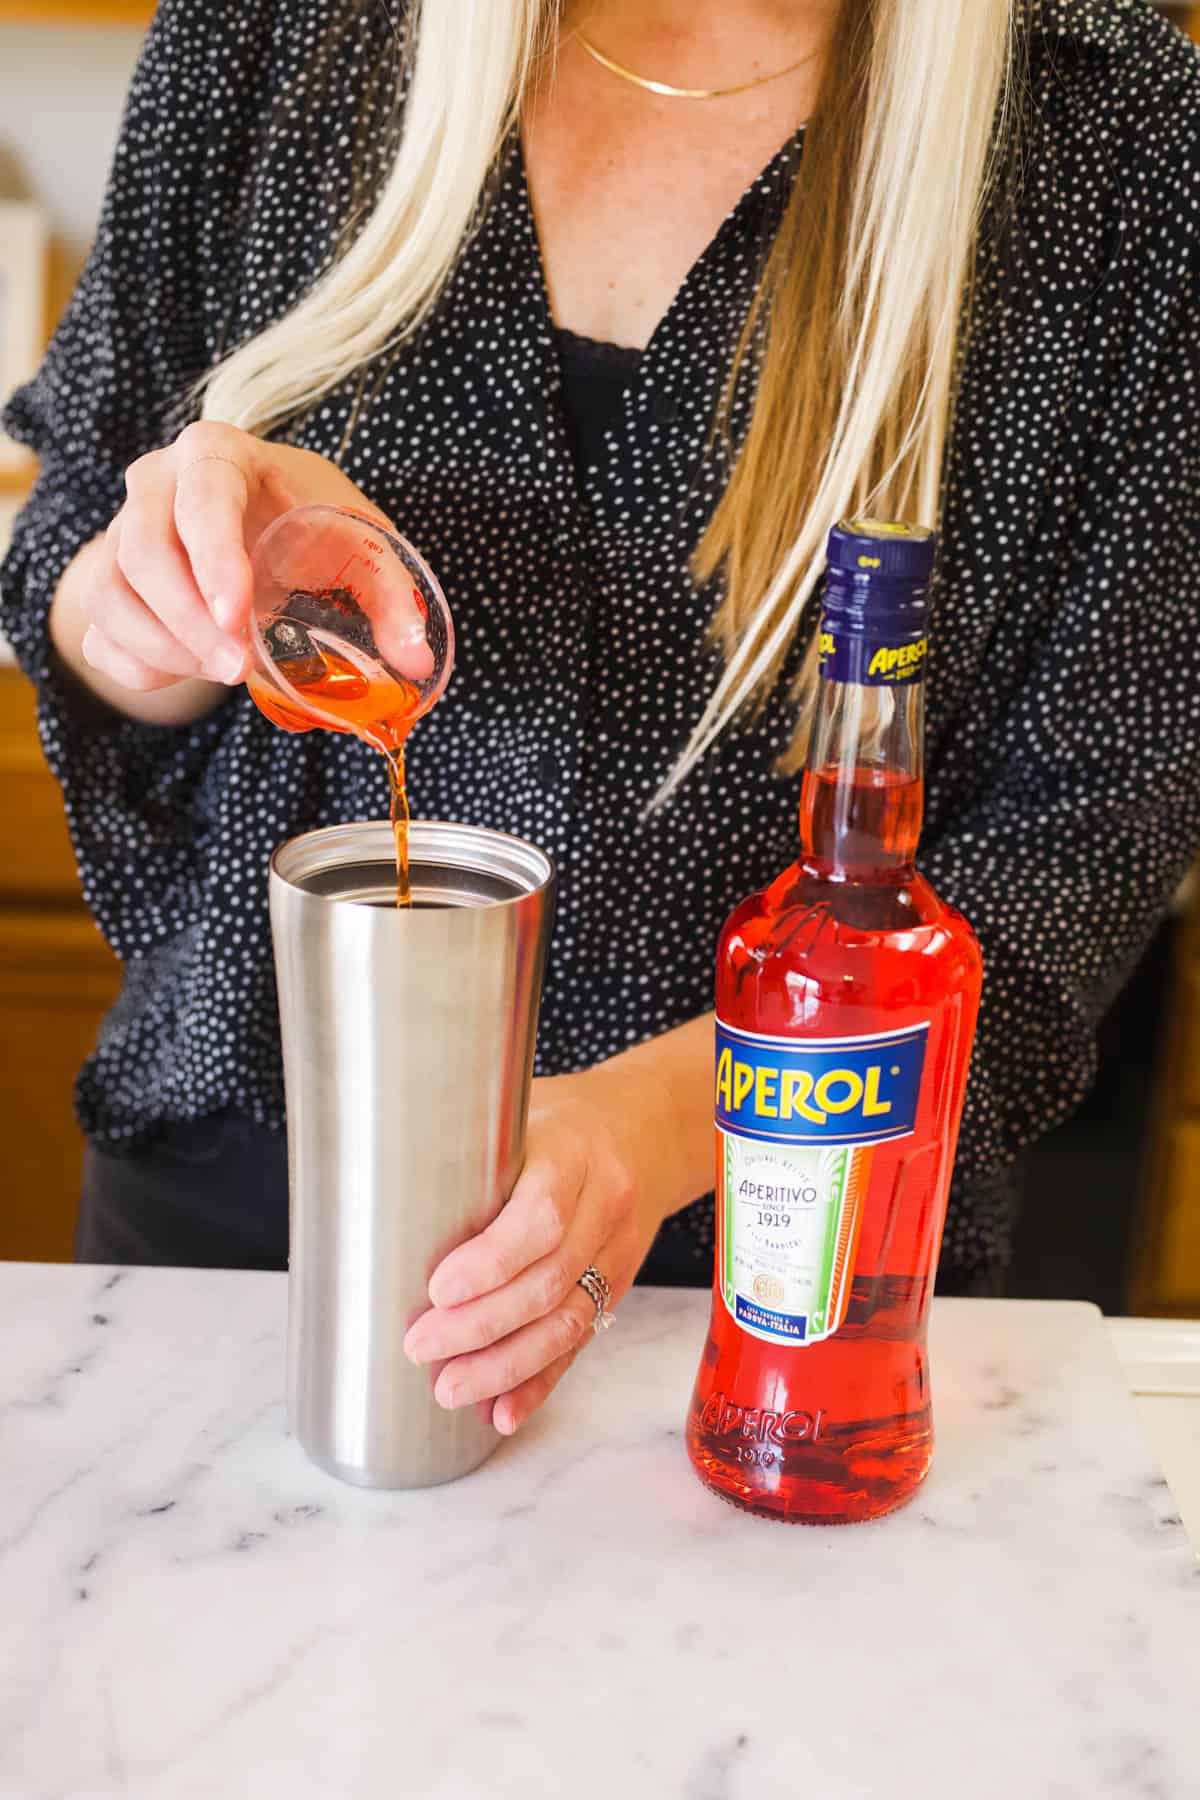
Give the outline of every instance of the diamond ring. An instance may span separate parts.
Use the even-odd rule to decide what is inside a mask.
[[[611,1327],[614,1322],[614,1315],[610,1309],[612,1291],[609,1282],[595,1266],[588,1264],[577,1283],[587,1293],[595,1308],[595,1314],[592,1323],[593,1332],[597,1334]]]

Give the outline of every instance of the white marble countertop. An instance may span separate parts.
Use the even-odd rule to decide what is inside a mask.
[[[1192,1542],[1200,1548],[1200,1320],[1133,1318],[1110,1318],[1105,1320],[1141,1423],[1171,1489]]]
[[[749,1518],[711,1498],[689,1472],[680,1429],[707,1318],[707,1295],[643,1289],[621,1304],[618,1329],[590,1348],[542,1415],[471,1478],[412,1495],[352,1490],[317,1471],[284,1433],[281,1399],[285,1284],[282,1276],[0,1265],[0,1794],[4,1800],[271,1800],[278,1797],[626,1800],[945,1799],[1178,1800],[1197,1794],[1200,1578],[1171,1494],[1149,1453],[1099,1313],[1071,1304],[940,1301],[931,1332],[938,1451],[933,1475],[911,1506],[872,1526],[793,1530]]]

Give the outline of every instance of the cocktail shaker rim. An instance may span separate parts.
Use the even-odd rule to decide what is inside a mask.
[[[510,883],[512,891],[503,897],[487,897],[488,910],[520,905],[536,894],[552,895],[557,887],[557,866],[549,853],[514,835],[483,827],[446,821],[416,819],[409,825],[409,852],[414,875],[423,863],[489,872]],[[320,827],[281,842],[269,855],[269,876],[291,890],[303,893],[307,903],[334,906],[356,905],[360,902],[343,893],[322,893],[308,884],[313,875],[361,856],[389,865],[395,852],[392,825],[386,820],[367,820]],[[396,908],[389,916],[405,919],[411,930],[424,915],[421,909]]]

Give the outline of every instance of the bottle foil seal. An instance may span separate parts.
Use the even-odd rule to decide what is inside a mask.
[[[819,671],[824,679],[869,686],[905,685],[922,679],[926,654],[927,595],[936,553],[935,532],[912,524],[851,518],[838,523],[829,534],[819,649]]]

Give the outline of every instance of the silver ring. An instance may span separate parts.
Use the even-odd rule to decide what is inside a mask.
[[[595,1314],[592,1321],[592,1328],[595,1335],[610,1328],[614,1321],[614,1313],[610,1310],[612,1292],[609,1282],[595,1266],[588,1264],[577,1283],[589,1296],[595,1308]]]
[[[212,452],[203,454],[193,458],[179,469],[176,478],[177,484],[182,475],[194,467],[209,461],[219,461],[233,467],[242,477],[244,483],[249,491],[250,485],[250,480],[243,467],[232,458],[219,453]]]

